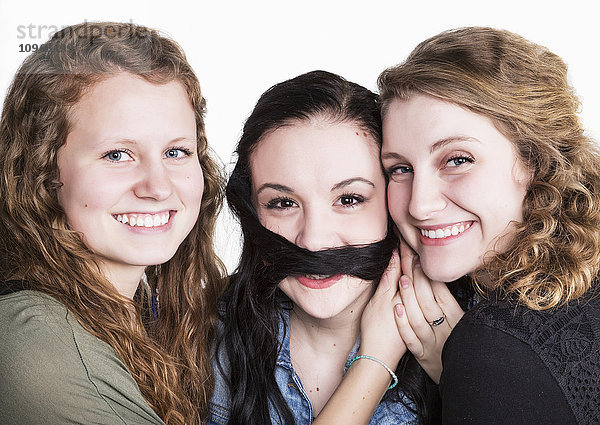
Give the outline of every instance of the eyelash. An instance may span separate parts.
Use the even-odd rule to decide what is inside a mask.
[[[471,164],[475,162],[475,159],[471,156],[467,154],[457,154],[452,156],[445,161],[446,168],[451,161],[463,160],[458,164],[453,165],[455,166],[450,166],[450,168],[455,168],[465,164],[466,162]],[[413,171],[412,167],[403,165],[399,165],[388,168],[385,173],[391,178],[395,176],[412,173]],[[404,170],[405,172],[398,173],[399,170]]]
[[[282,210],[287,209],[292,207],[293,206],[288,206],[286,207],[281,205],[285,202],[289,202],[295,204],[297,204],[291,198],[279,197],[271,200],[265,203],[264,206],[267,209],[275,209]]]
[[[412,172],[412,167],[406,166],[401,166],[403,165],[399,166],[393,166],[389,168],[385,171],[388,176],[388,177],[392,178],[392,176],[400,174],[408,174],[406,173]],[[397,171],[402,170],[409,170],[406,172],[397,173]]]
[[[459,164],[452,166],[454,167],[458,167],[466,163],[471,163],[471,165],[474,161],[474,159],[472,156],[465,154],[458,154],[453,156],[446,161],[446,165],[452,161],[461,160],[465,160]]]
[[[354,202],[350,204],[342,204],[340,205],[344,208],[354,208],[358,205],[363,203],[367,200],[366,199],[365,197],[359,194],[355,193],[345,193],[340,196],[334,205],[338,203],[338,201],[340,201],[345,198],[348,199],[352,199]]]
[[[165,151],[165,154],[170,151],[174,151],[177,150],[182,151],[185,155],[186,156],[191,156],[195,153],[189,149],[185,147],[181,147],[181,146],[179,147],[174,147],[170,148]],[[178,158],[172,158],[175,159],[180,159]]]
[[[367,199],[363,196],[359,194],[353,193],[345,193],[338,197],[338,198],[334,204],[335,206],[339,201],[342,208],[354,208],[358,205],[364,203]],[[292,206],[294,205],[286,206],[281,205],[284,203],[291,203],[297,205],[293,199],[285,197],[279,197],[271,200],[263,204],[266,209],[279,210],[283,210],[294,207]],[[343,199],[351,199],[353,202],[350,204],[342,204],[340,201]]]
[[[121,157],[117,160],[109,158],[111,154],[119,153],[120,154],[124,153],[131,157],[133,153],[127,149],[115,149],[104,153],[101,157],[103,159],[107,159],[108,161],[116,163],[120,162]],[[183,147],[171,147],[164,152],[166,156],[167,152],[175,151],[179,151],[183,152],[186,157],[192,156],[195,153],[187,148]],[[169,157],[169,159],[180,159],[179,157],[175,158],[176,157]]]
[[[132,156],[132,152],[130,150],[124,149],[115,149],[109,151],[105,153],[101,156],[102,159],[106,159],[111,162],[116,163],[120,162],[121,157],[117,160],[109,158],[109,155],[117,153],[120,154],[126,153],[130,158]]]

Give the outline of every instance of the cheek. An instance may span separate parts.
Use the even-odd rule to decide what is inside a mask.
[[[259,210],[258,215],[260,224],[267,229],[285,238],[290,242],[295,243],[299,232],[294,214],[285,215],[281,217],[276,217],[268,214],[263,211]]]
[[[203,173],[200,167],[198,165],[198,169],[193,169],[183,173],[174,176],[172,181],[174,182],[177,188],[177,192],[182,202],[190,209],[199,211],[203,197],[205,186],[206,185]]]
[[[93,171],[81,172],[74,172],[70,172],[61,174],[62,187],[58,190],[58,201],[65,211],[69,222],[74,223],[85,219],[82,215],[88,214],[105,206],[110,204],[115,197],[117,191],[116,188],[122,187],[123,183],[121,179],[115,179],[111,181],[107,176],[97,176]]]
[[[406,218],[409,201],[409,195],[402,187],[395,183],[391,182],[388,185],[387,195],[389,212],[395,224],[399,227],[406,222]]]
[[[368,213],[365,218],[366,220],[365,229],[373,229],[372,232],[377,231],[377,233],[370,236],[374,239],[377,240],[383,239],[387,235],[388,213],[386,199],[386,195],[384,191],[380,196],[381,201],[374,206],[373,210]]]

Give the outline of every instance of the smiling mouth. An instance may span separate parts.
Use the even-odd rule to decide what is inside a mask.
[[[429,239],[443,239],[458,235],[462,233],[468,229],[472,224],[472,222],[461,222],[451,225],[447,226],[438,228],[430,229],[424,229],[418,228],[422,236]]]
[[[114,214],[113,218],[121,223],[125,224],[131,227],[143,227],[147,228],[158,227],[162,226],[168,223],[171,216],[170,211],[168,211],[155,214],[135,214],[131,213],[125,214]]]
[[[340,280],[344,275],[324,275],[308,274],[306,275],[298,276],[297,279],[299,283],[306,287],[313,289],[325,289],[332,286]]]

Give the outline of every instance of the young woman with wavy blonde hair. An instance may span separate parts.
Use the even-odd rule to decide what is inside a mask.
[[[198,82],[179,45],[154,31],[134,24],[107,23],[85,23],[62,29],[23,62],[6,96],[0,126],[0,276],[3,294],[0,298],[0,399],[0,423],[106,423],[199,424],[207,411],[213,382],[207,344],[214,339],[214,325],[223,267],[213,250],[214,225],[222,200],[221,175],[207,145],[204,127],[205,104]]]
[[[422,271],[435,282],[430,285],[416,284],[406,277],[400,279],[400,291],[404,305],[396,307],[398,327],[410,351],[432,376],[440,380],[443,424],[599,423],[600,417],[600,302],[597,294],[600,265],[600,155],[597,145],[585,134],[578,116],[580,104],[567,78],[567,65],[547,49],[508,31],[475,27],[444,32],[419,44],[403,63],[384,71],[379,78],[382,108],[384,140],[381,159],[390,179],[388,192],[389,210],[406,243],[416,252]],[[467,274],[479,289],[482,299],[458,321],[455,314],[456,304],[436,298],[437,287]]]

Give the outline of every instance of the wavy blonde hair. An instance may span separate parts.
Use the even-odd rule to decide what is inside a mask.
[[[405,99],[416,93],[434,96],[490,118],[495,125],[512,143],[519,159],[529,170],[532,176],[523,204],[523,221],[511,236],[509,247],[501,253],[494,253],[473,276],[485,275],[491,282],[484,290],[501,288],[509,295],[531,308],[540,310],[558,306],[581,296],[592,287],[600,268],[600,155],[595,142],[585,135],[578,116],[580,103],[567,79],[567,66],[560,58],[547,49],[510,32],[491,28],[469,27],[444,32],[419,44],[403,63],[385,70],[378,79],[383,115],[392,99]]]
[[[114,348],[136,381],[146,401],[167,424],[199,424],[207,411],[213,385],[212,371],[208,346],[215,338],[216,305],[220,295],[224,268],[213,249],[215,221],[222,203],[223,180],[220,169],[207,146],[204,125],[205,104],[198,81],[179,45],[154,31],[137,25],[116,23],[85,23],[65,28],[26,59],[18,71],[6,97],[0,124],[0,270],[0,279],[24,279],[30,288],[49,294],[61,302],[73,313],[84,328]],[[162,265],[148,267],[146,272],[151,290],[160,293],[159,320],[148,320],[149,304],[142,295],[133,302],[122,296],[100,271],[95,255],[84,244],[80,234],[71,230],[66,216],[58,201],[57,190],[60,186],[57,152],[65,142],[70,128],[69,111],[94,84],[121,72],[130,73],[156,85],[176,80],[184,86],[195,113],[197,129],[197,148],[205,183],[199,219],[172,259]],[[132,321],[131,310],[138,312]]]

